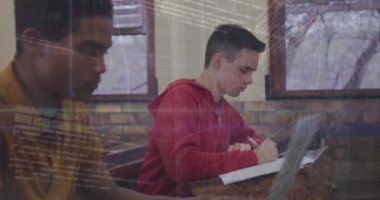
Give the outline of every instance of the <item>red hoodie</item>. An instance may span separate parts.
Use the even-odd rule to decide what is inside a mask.
[[[154,122],[149,135],[149,142],[146,156],[140,174],[138,190],[147,194],[177,196],[192,196],[188,183],[192,181],[210,178],[228,172],[257,164],[257,157],[252,151],[240,152],[239,151],[227,152],[228,145],[238,142],[247,142],[248,135],[255,139],[257,143],[261,143],[261,138],[257,136],[253,130],[245,125],[239,113],[223,98],[220,114],[217,110],[211,92],[193,80],[180,79],[170,84],[164,92],[155,99],[148,107],[154,118]]]

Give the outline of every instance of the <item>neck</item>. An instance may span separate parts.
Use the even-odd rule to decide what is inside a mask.
[[[196,81],[196,82],[209,90],[213,96],[215,103],[219,104],[220,103],[222,98],[224,95],[224,94],[221,90],[214,76],[212,76],[212,72],[208,69],[205,69]]]
[[[41,85],[39,80],[37,79],[33,70],[29,63],[33,62],[26,62],[25,59],[16,59],[15,64],[15,69],[14,67],[16,77],[19,81],[22,88],[23,89],[33,105],[38,108],[56,108],[61,106],[62,99],[58,97]]]

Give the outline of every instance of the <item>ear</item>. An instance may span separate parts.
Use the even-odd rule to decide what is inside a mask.
[[[224,57],[224,54],[222,53],[216,53],[212,56],[211,61],[212,66],[211,64],[211,66],[215,69],[217,69],[217,70],[221,68]]]
[[[40,53],[43,52],[38,50],[42,50],[43,47],[42,42],[42,34],[37,29],[33,28],[26,28],[22,33],[21,38],[17,38],[22,42],[22,45],[23,51],[27,51],[30,52],[31,50],[36,51],[36,50],[40,52]]]

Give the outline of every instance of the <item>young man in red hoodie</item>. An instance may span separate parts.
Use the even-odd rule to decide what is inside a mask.
[[[267,140],[263,141],[253,130],[245,125],[239,113],[222,96],[227,95],[235,97],[245,90],[248,85],[252,83],[252,73],[257,70],[259,55],[265,48],[265,44],[260,41],[249,31],[238,25],[225,24],[217,27],[210,37],[207,45],[205,59],[205,69],[197,80],[189,80],[183,79],[175,81],[148,106],[154,118],[154,122],[150,132],[148,151],[140,175],[139,190],[148,194],[156,194],[176,196],[192,196],[188,183],[192,181],[210,178],[227,172],[254,165],[271,161],[277,158],[277,150],[276,145],[273,141]]]
[[[112,200],[172,200],[180,198],[151,196],[117,186],[114,182],[101,160],[102,150],[99,139],[93,128],[89,123],[89,114],[84,103],[91,95],[99,83],[101,74],[105,72],[104,55],[112,43],[111,37],[113,28],[111,0],[14,0],[17,41],[17,51],[13,61],[4,70],[0,71],[0,200],[67,200],[71,199]]]

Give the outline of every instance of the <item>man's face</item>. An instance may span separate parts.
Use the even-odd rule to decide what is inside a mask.
[[[77,31],[67,34],[63,39],[56,43],[48,44],[44,45],[44,52],[37,61],[36,72],[37,78],[41,86],[53,94],[61,98],[70,98],[76,100],[87,100],[97,87],[100,81],[100,75],[105,72],[104,56],[108,49],[112,43],[111,39],[113,26],[111,18],[103,17],[91,17],[87,18],[82,18],[79,22]]]
[[[217,72],[217,79],[219,88],[223,94],[227,94],[230,96],[235,97],[239,96],[239,94],[245,90],[248,85],[252,83],[252,73],[256,71],[257,69],[259,59],[259,55],[257,52],[243,48],[243,49],[235,53],[235,58],[232,62],[228,62],[224,57],[221,61],[221,65]]]

